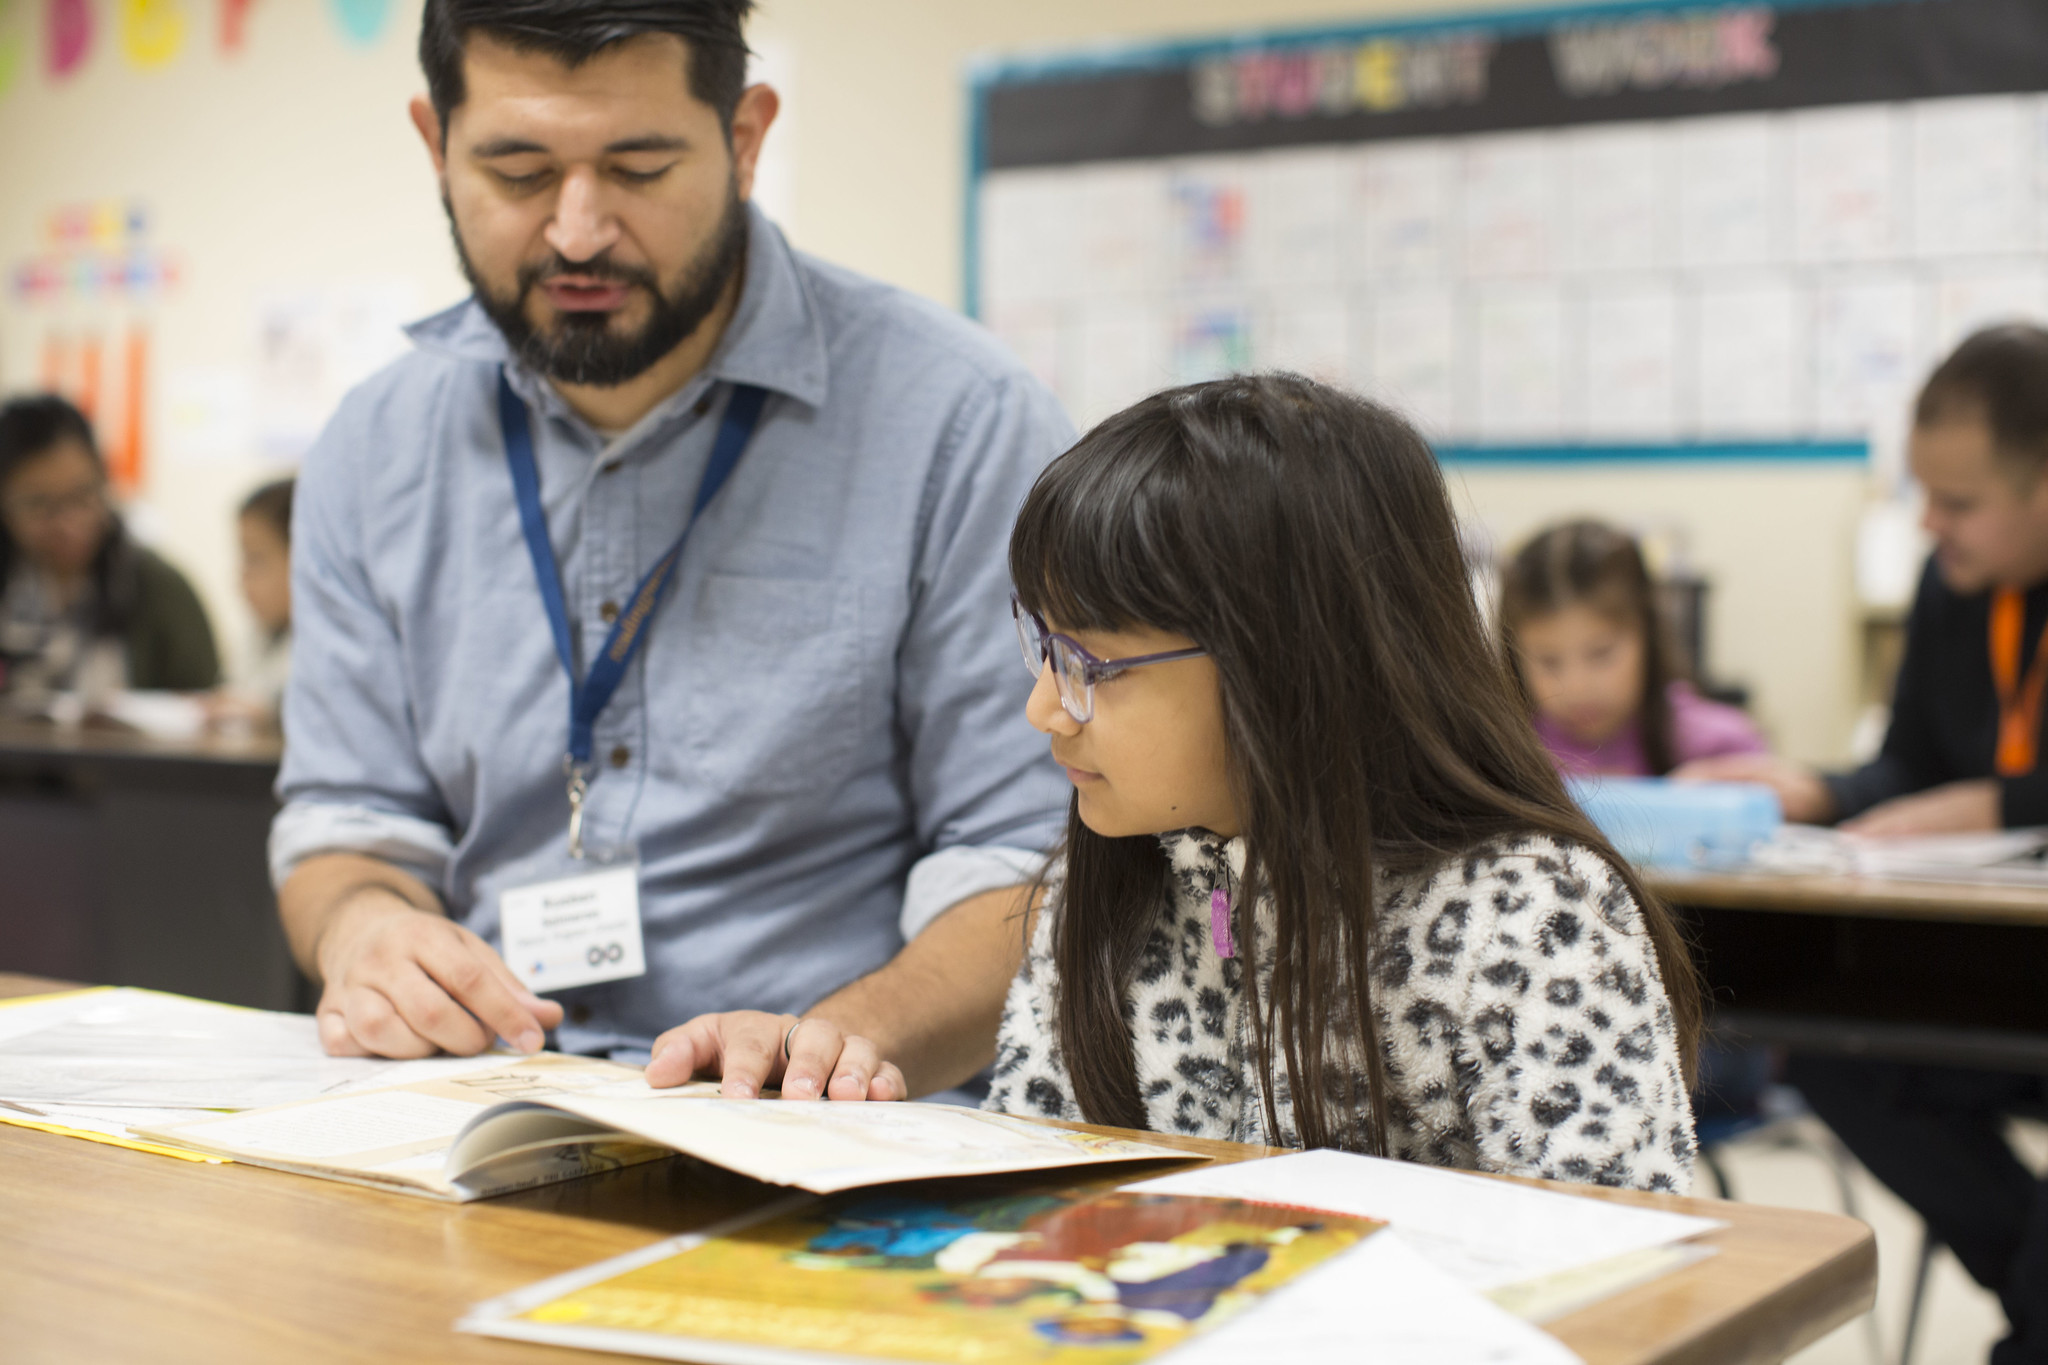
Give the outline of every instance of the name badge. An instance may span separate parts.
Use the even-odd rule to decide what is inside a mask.
[[[536,994],[640,976],[646,971],[638,899],[638,865],[628,864],[570,877],[508,889],[500,897],[501,940],[504,960],[518,979]]]

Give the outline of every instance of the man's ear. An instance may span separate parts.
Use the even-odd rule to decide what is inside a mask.
[[[768,131],[780,110],[779,94],[765,83],[747,87],[740,98],[731,121],[730,140],[734,162],[734,173],[741,199],[750,199],[759,157]]]
[[[437,177],[445,181],[446,171],[446,152],[444,130],[440,119],[428,99],[422,95],[416,95],[410,102],[408,108],[411,120],[427,148]]]

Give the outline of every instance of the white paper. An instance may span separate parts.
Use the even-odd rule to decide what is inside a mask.
[[[1783,121],[1772,115],[1737,115],[1679,121],[1676,128],[1678,262],[1688,269],[1774,264],[1784,258],[1788,208],[1787,159]]]
[[[1789,274],[1718,277],[1702,285],[1693,301],[1695,365],[1694,430],[1701,438],[1751,437],[1787,437],[1805,434],[1810,420],[1812,364],[1807,338],[1807,301]]]
[[[1680,373],[1677,291],[1672,284],[1658,279],[1591,286],[1586,297],[1584,331],[1585,381],[1585,433],[1594,439],[1668,441],[1677,437]]]
[[[1913,156],[1912,196],[1914,253],[1923,258],[2024,251],[2033,211],[2025,99],[2014,95],[1921,101],[1910,107]]]
[[[1257,286],[1280,286],[1315,284],[1327,289],[1340,278],[1340,231],[1345,183],[1346,155],[1325,147],[1268,152],[1260,159],[1256,176],[1249,183],[1245,245],[1249,277]]]
[[[986,324],[1017,356],[1036,378],[1056,394],[1065,399],[1068,380],[1061,311],[1056,304],[1013,306],[983,314]]]
[[[2048,828],[2024,828],[1978,833],[1870,839],[1834,829],[1788,824],[1752,852],[1750,861],[1757,869],[1779,873],[1876,876],[1912,880],[1984,881],[2017,884],[2048,884],[2048,865],[2038,855],[2048,847]]]
[[[1247,204],[1256,158],[1242,156],[1193,159],[1176,164],[1169,189],[1173,228],[1171,240],[1174,278],[1183,288],[1238,285],[1245,277]]]
[[[1415,1250],[1467,1288],[1482,1292],[1696,1236],[1725,1225],[1714,1220],[1574,1196],[1412,1163],[1321,1150],[1183,1172],[1125,1187],[1148,1192],[1233,1198],[1302,1206],[1386,1221]]]
[[[1510,441],[1556,439],[1562,435],[1566,402],[1567,349],[1570,343],[1565,296],[1561,286],[1552,282],[1493,284],[1478,291],[1474,321],[1477,357],[1477,433],[1482,439]]]
[[[979,204],[979,239],[980,305],[984,314],[1058,301],[1071,296],[1079,286],[1082,264],[1081,236],[1086,197],[1070,171],[1035,169],[992,173],[982,181]]]
[[[1912,394],[1923,377],[1922,285],[1904,269],[1870,271],[1828,278],[1816,289],[1814,306],[1815,428],[1822,433],[1868,436],[1881,427],[1889,436],[1905,424]]]
[[[1173,321],[1162,300],[1108,300],[1092,301],[1083,307],[1078,326],[1077,363],[1073,383],[1061,390],[1076,424],[1083,430],[1130,403],[1173,382]]]
[[[1082,208],[1079,224],[1079,279],[1073,292],[1082,297],[1151,296],[1169,284],[1170,257],[1167,248],[1173,227],[1170,174],[1162,165],[1141,163],[1112,163],[1075,172]]]
[[[1549,133],[1515,133],[1470,138],[1464,142],[1462,162],[1462,264],[1467,278],[1492,279],[1549,275],[1557,267],[1561,176],[1558,135]]]
[[[1450,279],[1456,268],[1458,221],[1456,210],[1459,159],[1455,147],[1443,140],[1417,140],[1370,145],[1357,154],[1354,177],[1353,263],[1361,276],[1384,281],[1434,281]]]
[[[1902,247],[1898,177],[1899,150],[1896,114],[1890,106],[1871,105],[1802,110],[1791,114],[1793,235],[1794,258],[1805,263],[1827,263],[1882,260],[1898,255]]]
[[[1445,285],[1386,286],[1369,292],[1354,327],[1363,340],[1353,354],[1353,382],[1376,398],[1393,405],[1432,434],[1443,434],[1454,430],[1459,358],[1459,312],[1456,292]]]
[[[1286,1361],[1293,1365],[1450,1365],[1568,1365],[1581,1359],[1549,1334],[1516,1318],[1437,1268],[1396,1230],[1388,1228],[1263,1299],[1249,1311],[1175,1349],[1170,1358],[1175,1365],[1237,1365],[1248,1360]]]
[[[312,1016],[242,1009],[137,990],[121,989],[0,1009],[0,1098],[36,1105],[49,1104],[194,1109],[247,1109],[444,1075],[457,1075],[501,1062],[503,1058],[437,1058],[409,1061],[325,1056]]]
[[[1252,362],[1260,370],[1281,369],[1303,374],[1330,384],[1348,384],[1353,370],[1350,353],[1351,311],[1342,292],[1327,289],[1319,291],[1290,291],[1272,296],[1254,315]]]
[[[2048,326],[2048,264],[2037,258],[2011,259],[1949,264],[1939,269],[1934,280],[1933,331],[1928,356],[1945,355],[1968,334],[1994,324],[2021,321]]]
[[[479,1109],[474,1103],[402,1091],[382,1091],[324,1102],[316,1106],[296,1106],[239,1115],[209,1124],[193,1134],[212,1145],[243,1149],[291,1162],[319,1162],[353,1154],[424,1144],[441,1149]]]
[[[1662,268],[1670,261],[1668,172],[1672,163],[1672,135],[1660,125],[1614,124],[1574,130],[1566,134],[1564,159],[1567,232],[1564,255],[1571,268],[1596,274]]]
[[[1182,385],[1201,382],[1253,369],[1253,330],[1252,309],[1240,299],[1217,299],[1208,301],[1192,300],[1177,313],[1174,336],[1174,382]]]

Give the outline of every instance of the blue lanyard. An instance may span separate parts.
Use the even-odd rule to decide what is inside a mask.
[[[559,658],[570,682],[570,710],[567,761],[572,779],[579,779],[590,768],[594,725],[616,691],[645,638],[649,622],[675,584],[682,552],[695,522],[730,477],[757,426],[768,392],[754,385],[735,384],[687,521],[677,539],[640,581],[629,604],[617,617],[586,678],[578,680],[564,595],[544,513],[526,406],[500,371],[499,404],[506,452],[522,525]]]

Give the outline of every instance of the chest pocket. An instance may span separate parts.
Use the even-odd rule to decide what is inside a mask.
[[[653,707],[656,724],[677,739],[691,769],[719,791],[733,796],[787,796],[803,792],[827,795],[845,781],[860,746],[861,696],[859,588],[845,582],[714,575],[704,580],[680,635],[685,655],[677,672],[684,689]]]

